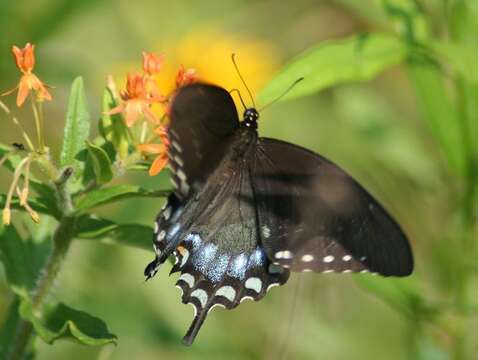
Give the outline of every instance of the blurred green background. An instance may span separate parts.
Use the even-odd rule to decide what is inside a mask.
[[[83,240],[74,242],[56,286],[55,296],[73,307],[101,317],[119,339],[117,346],[87,347],[68,340],[48,345],[37,339],[38,359],[423,359],[475,358],[478,351],[478,297],[476,257],[474,265],[463,270],[462,233],[467,232],[476,243],[476,224],[472,221],[463,225],[461,208],[465,181],[450,169],[439,143],[428,125],[435,109],[443,116],[460,108],[452,70],[430,73],[426,84],[405,64],[387,70],[371,81],[339,85],[304,98],[278,103],[262,113],[259,134],[294,142],[318,152],[342,166],[376,196],[400,222],[411,240],[416,262],[416,271],[410,279],[370,283],[356,279],[367,275],[340,275],[294,274],[284,287],[273,289],[260,303],[246,302],[233,311],[217,310],[210,315],[193,348],[182,347],[180,341],[192,317],[192,308],[180,303],[180,292],[173,287],[177,277],[168,278],[166,267],[151,282],[143,283],[143,269],[153,256],[152,252]],[[140,68],[141,50],[165,53],[171,64],[183,63],[187,67],[196,67],[201,75],[226,87],[239,86],[230,59],[231,52],[238,52],[238,64],[256,94],[290,58],[316,43],[368,31],[394,32],[404,23],[386,11],[386,1],[362,0],[300,0],[285,2],[276,0],[188,1],[38,0],[0,0],[0,90],[8,90],[19,80],[10,52],[11,45],[37,44],[37,75],[53,87],[54,102],[46,104],[48,141],[54,152],[60,142],[69,87],[74,77],[83,75],[87,88],[88,100],[93,119],[100,117],[101,99],[106,75],[113,74],[122,87],[125,71]],[[416,3],[428,32],[437,39],[452,39],[449,24],[453,4],[467,1],[428,0],[424,1],[394,1],[399,4]],[[101,208],[101,215],[121,221],[151,224],[162,204],[159,200],[141,199]],[[167,172],[153,178],[139,175],[127,179],[155,190],[168,187]],[[10,143],[21,140],[16,128],[1,114],[1,142]],[[4,320],[13,297],[3,279],[0,284],[0,324]],[[464,311],[454,309],[459,285],[464,271],[467,275],[467,303]],[[450,103],[449,109],[438,95],[430,100],[437,86],[443,86],[443,94]],[[2,168],[0,184],[5,190],[11,178]],[[30,113],[23,109],[18,116],[28,125]],[[472,96],[466,106],[472,106],[478,99]],[[471,38],[478,39],[478,32],[469,32]],[[13,97],[5,100],[13,107]],[[462,339],[465,351],[459,350]],[[478,29],[474,22],[469,29]]]

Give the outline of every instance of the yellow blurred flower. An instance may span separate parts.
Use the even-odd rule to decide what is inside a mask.
[[[231,55],[235,53],[239,68],[247,84],[255,95],[274,74],[278,70],[279,62],[276,49],[269,43],[255,38],[250,38],[245,35],[235,35],[229,34],[219,27],[209,26],[203,26],[191,30],[188,34],[181,38],[171,40],[169,45],[159,47],[153,50],[167,55],[165,59],[161,59],[161,71],[157,74],[152,75],[157,82],[162,94],[171,94],[175,89],[178,70],[183,64],[186,69],[194,69],[200,80],[221,86],[228,90],[239,89],[247,105],[252,106],[251,102],[244,87],[239,78],[231,60]],[[165,107],[159,104],[152,104],[152,111],[160,118],[164,113]],[[238,99],[234,97],[238,110],[242,114],[242,107]],[[128,65],[119,67],[123,74],[125,69],[131,70],[132,66]]]

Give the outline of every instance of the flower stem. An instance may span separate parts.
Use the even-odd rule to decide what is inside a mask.
[[[43,139],[42,128],[40,112],[37,105],[38,104],[35,100],[34,96],[30,96],[35,123],[36,128],[37,132],[38,152],[41,154],[45,153],[44,152],[43,143]]]
[[[53,249],[42,272],[33,292],[32,299],[32,308],[35,315],[41,315],[42,308],[45,300],[50,293],[73,239],[76,217],[72,215],[73,209],[71,197],[66,188],[66,184],[72,173],[72,168],[66,168],[55,183],[55,187],[58,195],[58,200],[63,216],[53,236]],[[27,349],[33,334],[33,327],[31,323],[22,319],[17,326],[16,337],[13,342],[7,360],[18,360],[22,359]]]

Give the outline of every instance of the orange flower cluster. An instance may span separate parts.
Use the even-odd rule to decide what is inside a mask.
[[[156,175],[166,166],[168,161],[167,152],[169,144],[165,127],[151,110],[151,106],[156,103],[165,106],[165,113],[168,114],[169,104],[169,96],[162,95],[157,84],[155,77],[161,70],[164,60],[164,55],[156,55],[153,53],[143,52],[143,73],[129,74],[127,76],[126,88],[120,94],[122,101],[119,105],[111,110],[108,114],[114,114],[123,113],[127,127],[132,127],[141,117],[143,117],[158,127],[153,132],[159,137],[160,143],[141,144],[137,146],[138,151],[144,154],[151,154],[156,156],[149,170],[149,174],[152,176]],[[186,69],[181,65],[176,77],[176,88],[196,82],[198,79],[195,69]]]
[[[22,76],[17,87],[1,95],[7,95],[12,93],[18,89],[17,101],[16,102],[18,107],[22,106],[31,91],[35,92],[38,101],[42,101],[46,100],[51,101],[52,97],[47,88],[47,87],[33,72],[35,64],[34,45],[27,43],[25,47],[21,49],[16,46],[12,46],[12,52],[14,56],[17,68],[22,72]]]

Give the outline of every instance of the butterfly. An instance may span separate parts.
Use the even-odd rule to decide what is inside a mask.
[[[182,291],[182,302],[192,304],[195,312],[193,321],[183,339],[184,345],[191,345],[210,311],[217,305],[231,310],[247,299],[259,301],[272,287],[285,284],[291,272],[333,272],[346,273],[369,272],[387,276],[407,276],[413,271],[413,257],[407,237],[387,211],[359,184],[338,166],[321,156],[302,147],[282,141],[258,136],[257,129],[259,114],[255,108],[247,108],[240,122],[231,94],[221,87],[204,83],[197,83],[180,88],[171,101],[168,135],[170,142],[168,155],[174,189],[155,221],[153,243],[156,258],[145,268],[146,279],[153,277],[167,258],[174,254],[175,262],[170,273],[181,272],[176,284]]]

